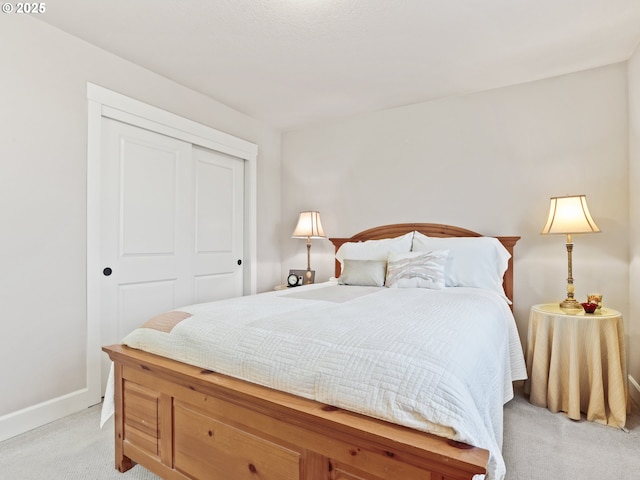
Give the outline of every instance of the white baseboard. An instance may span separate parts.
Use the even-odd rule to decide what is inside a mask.
[[[630,375],[628,375],[629,384],[630,386],[629,391],[629,395],[636,405],[640,405],[640,384]]]
[[[82,389],[2,416],[0,416],[0,442],[64,417],[73,413],[75,413],[97,402],[89,400],[88,389]]]

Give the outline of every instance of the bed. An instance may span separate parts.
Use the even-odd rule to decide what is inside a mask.
[[[391,253],[377,251],[386,242],[416,245],[418,234],[424,243],[422,252],[393,254],[393,263],[405,266],[425,254],[442,275],[450,250],[440,248],[437,239],[486,238],[473,231],[445,225],[415,223],[379,226],[347,238],[331,239],[336,248],[336,275],[341,281],[255,295],[213,304],[190,306],[152,319],[125,339],[126,344],[103,347],[114,363],[115,465],[122,473],[138,463],[165,479],[276,480],[462,480],[485,474],[489,480],[505,476],[501,455],[502,405],[512,397],[511,381],[525,378],[522,354],[509,305],[513,299],[513,248],[519,237],[496,237],[507,253],[498,292],[461,285],[457,288],[390,288],[365,283],[376,280],[380,260],[392,266]],[[458,340],[446,344],[423,323],[422,314],[432,309],[458,311],[454,317],[439,314],[441,329]],[[483,318],[475,307],[488,316],[490,326],[473,333],[465,327],[455,327],[458,317]],[[206,341],[185,334],[187,326],[216,347],[204,353],[194,347]],[[379,353],[374,343],[391,343],[387,338],[396,337],[394,351]],[[476,368],[484,354],[495,358],[497,367]],[[434,366],[413,365],[415,356],[435,357]],[[397,304],[403,306],[402,315],[386,324]],[[237,324],[252,330],[249,336],[238,336]],[[356,259],[366,245],[375,245],[373,257],[370,251]],[[318,351],[319,364],[305,364]],[[500,340],[483,335],[494,328]],[[367,382],[375,385],[374,391],[365,390]],[[284,358],[270,358],[282,350]],[[425,329],[424,340],[417,334]],[[444,361],[452,371],[443,370]],[[460,373],[475,368],[473,374]],[[171,350],[173,359],[164,355]]]

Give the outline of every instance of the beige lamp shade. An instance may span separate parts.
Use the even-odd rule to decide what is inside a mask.
[[[300,213],[298,221],[291,238],[326,238],[326,236],[321,223],[319,212],[315,211],[306,211]]]
[[[544,234],[562,234],[593,233],[600,232],[589,211],[585,195],[577,195],[573,196],[552,197],[550,200],[550,207],[547,221],[541,233]]]

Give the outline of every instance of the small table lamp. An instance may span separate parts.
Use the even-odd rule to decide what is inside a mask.
[[[321,223],[319,212],[315,211],[300,212],[298,221],[291,238],[306,238],[307,242],[307,270],[304,284],[311,284],[310,252],[312,238],[326,238],[326,236]]]
[[[577,195],[573,196],[553,197],[550,200],[550,207],[547,221],[541,233],[542,235],[551,234],[567,234],[567,240],[566,244],[568,259],[567,298],[559,304],[561,308],[568,309],[581,309],[581,304],[573,298],[575,289],[573,284],[572,269],[572,253],[573,247],[572,238],[572,234],[583,233],[596,233],[600,231],[590,214],[587,204],[585,195]]]

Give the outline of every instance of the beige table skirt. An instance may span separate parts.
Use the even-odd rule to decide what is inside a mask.
[[[580,420],[582,411],[586,416],[587,420],[621,428],[625,426],[628,404],[628,394],[624,339],[624,328],[621,313],[603,307],[599,313],[591,314],[579,313],[575,315],[567,314],[554,304],[532,306],[529,322],[526,359],[528,374],[525,389],[532,404],[547,408],[553,412],[566,412],[571,419]]]

